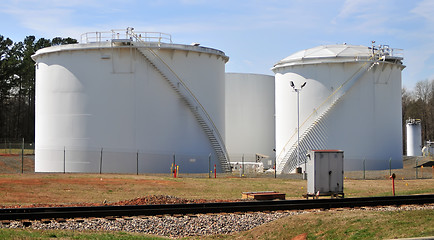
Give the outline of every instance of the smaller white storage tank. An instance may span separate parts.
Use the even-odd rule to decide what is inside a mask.
[[[328,195],[343,194],[343,169],[344,155],[343,151],[339,150],[310,150],[308,154],[307,163],[307,190],[309,195],[316,195],[319,191],[319,195]]]
[[[268,167],[274,163],[275,133],[275,120],[274,116],[275,110],[275,93],[274,76],[258,74],[230,73],[225,73],[225,127],[226,145],[230,158],[232,162],[241,161],[243,157],[245,162],[257,162],[264,161]]]
[[[426,143],[424,147],[422,149],[423,156],[434,156],[434,142],[432,141],[426,141]]]
[[[421,152],[422,147],[421,132],[421,123],[420,119],[408,119],[406,122],[407,142],[407,156],[421,156],[422,154],[422,150]]]

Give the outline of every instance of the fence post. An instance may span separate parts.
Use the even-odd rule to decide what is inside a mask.
[[[391,162],[392,158],[390,156],[389,161],[389,176],[391,176],[392,175],[391,170]]]
[[[22,173],[24,173],[24,141],[25,141],[23,137],[22,140],[22,146],[21,153],[22,167]]]
[[[102,173],[102,169],[103,159],[103,148],[101,148],[100,159],[100,175]]]
[[[136,173],[138,176],[139,172],[138,164],[139,160],[139,151],[137,151],[136,160],[136,167],[137,173]]]
[[[22,147],[21,151],[22,149],[21,154],[22,166],[21,173],[24,173],[24,138],[22,138]]]
[[[244,175],[244,153],[242,156],[242,163],[240,171],[240,177],[243,177]]]
[[[209,174],[208,178],[211,178],[211,152],[208,157],[208,174]]]
[[[417,170],[418,160],[416,156],[416,163],[415,167],[416,173],[416,179],[418,179],[418,168]]]
[[[64,152],[63,156],[64,154],[64,158],[63,161],[64,159],[63,164],[63,172],[65,175],[66,171],[66,148],[64,145]]]
[[[363,179],[367,179],[365,177],[366,166],[365,165],[365,158],[363,161]]]

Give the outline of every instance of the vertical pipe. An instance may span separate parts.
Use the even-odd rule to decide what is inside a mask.
[[[139,151],[137,151],[136,158],[136,175],[140,174],[139,173],[138,163],[139,161]]]
[[[300,163],[299,149],[300,151],[299,146],[300,148],[299,143],[299,128],[300,124],[299,119],[299,92],[296,88],[295,90],[297,94],[297,165],[301,164]],[[305,179],[305,175],[303,173],[303,179]],[[306,170],[305,168],[304,171]]]
[[[21,173],[24,173],[24,138],[22,138],[22,143],[21,156],[22,164]]]
[[[365,168],[365,158],[363,161],[363,179],[367,179],[365,177],[366,166]]]
[[[416,164],[415,168],[416,172],[416,179],[418,179],[418,168],[417,170],[418,160],[416,156]]]
[[[214,176],[216,179],[216,164],[214,164]]]
[[[175,153],[173,153],[173,165],[175,170],[176,168],[176,161],[175,163],[176,160]]]
[[[102,170],[103,158],[103,148],[101,148],[100,159],[100,167],[99,171],[100,169],[99,173],[102,174]]]

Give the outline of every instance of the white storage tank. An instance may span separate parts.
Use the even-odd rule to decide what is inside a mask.
[[[343,168],[344,164],[344,152],[339,150],[309,150],[307,157],[308,157],[307,164],[307,191],[308,195],[336,195],[338,194],[343,196],[344,174]]]
[[[264,162],[267,168],[274,165],[275,132],[274,107],[275,94],[274,96],[274,76],[258,74],[226,73],[225,94],[225,114],[226,144],[231,161],[241,161],[243,157],[245,162]]]
[[[372,47],[356,46],[343,44],[320,46],[298,52],[278,62],[272,69],[275,73],[276,105],[276,145],[277,173],[290,173],[298,166],[304,167],[305,155],[309,149],[341,149],[346,152],[345,163],[345,170],[362,170],[364,161],[366,169],[388,169],[390,158],[393,168],[402,168],[401,81],[401,71],[405,67],[402,63],[403,58],[396,49],[392,49],[387,46]],[[299,98],[299,125],[297,118],[298,114],[297,94]],[[297,157],[298,141],[299,140],[300,157]]]
[[[420,119],[408,119],[406,122],[407,145],[407,156],[422,156],[422,142],[421,127],[421,123]]]
[[[135,32],[131,27],[126,30],[83,34],[81,44],[55,46],[39,50],[33,57],[36,63],[36,107],[35,172],[73,172],[160,173],[169,172],[173,163],[179,166],[179,172],[208,172],[209,166],[208,158],[211,153],[211,165],[215,164],[223,171],[230,171],[229,160],[224,142],[225,124],[224,100],[225,64],[229,58],[221,51],[196,45],[172,44],[171,35],[160,33]]]

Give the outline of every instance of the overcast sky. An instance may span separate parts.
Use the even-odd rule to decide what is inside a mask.
[[[22,41],[27,35],[33,35],[38,38],[71,37],[80,40],[81,33],[133,27],[138,31],[157,31],[171,34],[174,43],[187,44],[194,42],[224,51],[230,58],[226,66],[226,72],[258,73],[274,75],[270,69],[276,62],[298,51],[320,45],[342,43],[370,46],[372,39],[378,44],[384,44],[394,48],[404,49],[404,63],[407,67],[403,72],[403,86],[411,89],[417,81],[434,78],[434,0],[428,0],[302,0],[270,1],[223,0],[50,0],[0,0],[0,34],[15,41]]]

